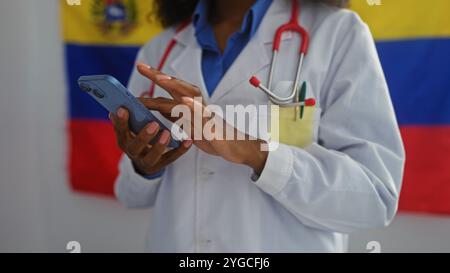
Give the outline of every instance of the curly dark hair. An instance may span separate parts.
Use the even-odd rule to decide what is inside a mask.
[[[177,25],[187,20],[192,15],[197,4],[199,0],[154,0],[156,16],[161,23],[164,27],[168,27],[172,26]],[[307,0],[312,2],[323,3],[339,7],[344,7],[348,6],[349,0]]]

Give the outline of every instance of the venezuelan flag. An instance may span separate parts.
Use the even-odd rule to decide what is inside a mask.
[[[407,156],[405,174],[400,203],[400,210],[441,213],[450,213],[450,15],[450,1],[446,0],[382,0],[380,6],[370,6],[366,0],[353,0],[351,8],[357,12],[369,26],[375,38],[380,57],[388,83],[404,142]]]
[[[116,146],[113,129],[108,119],[106,111],[93,100],[80,91],[77,82],[78,76],[92,74],[112,74],[123,83],[127,84],[138,49],[154,35],[160,32],[161,28],[150,20],[152,4],[151,0],[82,0],[80,6],[73,6],[67,5],[65,0],[61,0],[61,7],[63,38],[65,45],[67,83],[69,95],[69,117],[68,121],[69,151],[68,167],[71,186],[75,190],[109,195],[113,195],[113,183],[118,173],[117,166],[121,153]]]
[[[381,0],[381,5],[368,5],[372,0],[352,0],[351,8],[359,14],[372,30],[391,93],[406,148],[407,157],[406,170],[400,205],[402,210],[441,213],[450,213],[450,17],[448,13],[450,6],[450,0]],[[107,118],[107,113],[92,100],[79,91],[76,81],[80,75],[91,74],[113,74],[123,83],[127,83],[138,48],[162,29],[147,19],[151,9],[151,0],[82,0],[82,6],[69,6],[62,0],[61,8],[63,25],[63,34],[66,50],[66,61],[70,111],[69,124],[69,168],[71,185],[76,190],[112,195],[114,179],[117,175],[117,163],[121,153],[116,147],[112,128]],[[109,13],[112,8],[119,12]]]

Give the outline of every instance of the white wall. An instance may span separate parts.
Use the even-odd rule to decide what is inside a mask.
[[[73,240],[80,241],[84,251],[139,251],[144,249],[143,239],[148,220],[148,211],[126,211],[115,200],[72,193],[66,180],[65,166],[66,140],[65,133],[66,97],[63,60],[63,49],[59,34],[58,0],[0,0],[0,172],[0,251],[65,251],[66,242]]]
[[[66,97],[63,61],[63,49],[59,34],[58,0],[0,0],[0,252],[47,251],[64,252],[67,241],[76,240],[82,244],[82,250],[91,252],[104,251],[142,251],[144,247],[143,241],[148,220],[148,211],[126,211],[115,200],[73,193],[69,188],[66,180],[65,165],[66,142],[65,131]],[[422,217],[411,215],[400,215],[389,228],[359,233],[352,236],[350,242],[350,249],[356,252],[365,251],[366,242],[374,240],[380,241],[383,251],[450,251],[450,217]]]

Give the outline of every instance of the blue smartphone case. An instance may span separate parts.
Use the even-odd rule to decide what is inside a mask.
[[[163,129],[170,131],[164,124],[164,123],[159,120],[133,95],[116,79],[114,77],[107,75],[92,75],[90,76],[83,76],[78,79],[78,83],[81,90],[92,97],[111,113],[116,113],[120,107],[124,107],[129,111],[130,115],[129,123],[131,131],[136,134],[140,132],[148,123],[155,121],[159,123],[161,129],[159,133],[161,133]],[[172,148],[177,148],[180,144],[180,140],[176,140],[172,137],[168,146]]]

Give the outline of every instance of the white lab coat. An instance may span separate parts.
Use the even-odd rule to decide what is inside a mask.
[[[251,181],[252,170],[245,166],[230,163],[220,158],[206,154],[195,147],[168,168],[161,179],[148,180],[137,174],[126,156],[120,161],[120,175],[116,183],[116,196],[125,206],[135,208],[152,207],[149,232],[146,241],[147,250],[153,252],[299,252],[304,251],[337,252],[346,250],[346,234],[356,230],[388,225],[396,214],[404,164],[404,150],[385,79],[369,29],[354,12],[327,6],[301,3],[301,24],[309,31],[311,40],[308,54],[305,60],[301,81],[307,81],[318,104],[318,109],[314,124],[315,131],[313,143],[304,149],[281,144],[277,150],[270,152],[263,172],[256,182]],[[249,84],[248,79],[253,75],[267,80],[270,65],[273,36],[276,28],[290,19],[290,1],[274,0],[257,32],[226,74],[209,99],[201,73],[201,49],[197,43],[192,25],[176,35],[177,44],[163,69],[165,73],[176,76],[200,87],[208,103],[220,105],[235,104],[268,104],[268,97]],[[297,61],[299,39],[294,35],[285,35],[273,83],[293,80]],[[144,46],[137,57],[140,61],[156,67],[174,31],[170,28]],[[134,71],[128,88],[137,95],[148,89],[151,82]],[[157,87],[155,96],[169,96]]]

